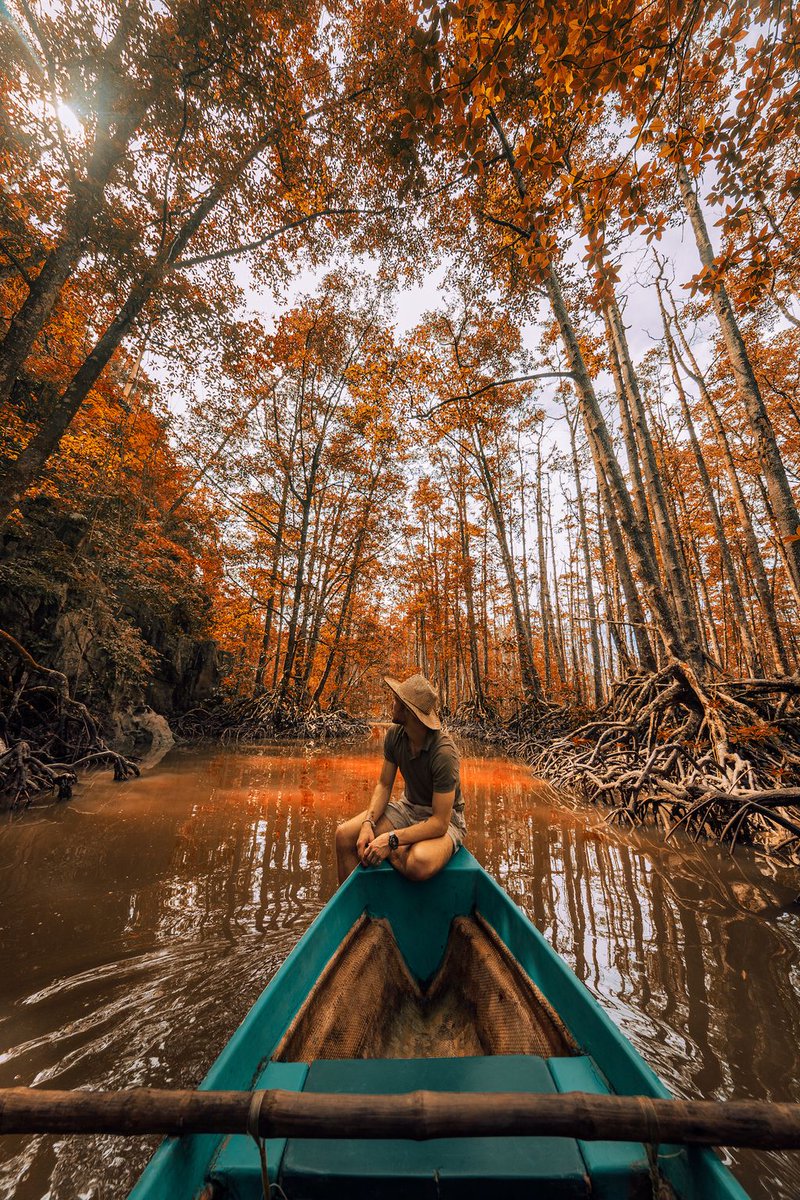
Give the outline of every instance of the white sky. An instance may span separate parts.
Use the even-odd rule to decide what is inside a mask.
[[[655,272],[652,253],[641,238],[631,237],[621,255],[621,282],[618,289],[634,361],[639,361],[663,336],[656,291],[650,282]],[[289,311],[301,295],[314,292],[331,265],[299,271],[279,299],[254,286],[245,260],[233,264],[234,275],[245,296],[246,314],[256,315],[271,329],[282,313]],[[444,280],[448,267],[447,263],[432,269],[420,284],[400,286],[396,294],[396,327],[399,337],[409,333],[427,311],[437,308],[442,301]],[[699,260],[691,229],[684,224],[669,227],[655,247],[662,259],[666,259],[675,297],[679,300],[687,295],[684,286],[699,268]],[[564,453],[569,453],[569,440],[561,401],[556,394],[559,381],[540,383],[539,401],[551,420],[549,432],[550,443]],[[554,480],[551,489],[555,519],[563,515],[565,506],[558,483]],[[536,350],[540,331],[532,324],[524,330],[524,343],[529,350]],[[608,395],[614,391],[611,376],[602,376],[595,380],[598,393]],[[708,212],[708,223],[715,241],[714,212]],[[163,381],[164,376],[157,363],[150,365]],[[574,258],[579,259],[584,251],[576,244]],[[172,409],[179,413],[183,406],[177,402]],[[560,553],[566,554],[566,541],[564,537]],[[369,266],[369,259],[359,263],[366,270]]]

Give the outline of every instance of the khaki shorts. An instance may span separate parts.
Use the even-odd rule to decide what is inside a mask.
[[[392,829],[400,829],[429,819],[432,814],[432,809],[426,806],[412,804],[404,798],[397,800],[391,800],[388,804],[384,814]],[[466,832],[466,827],[460,813],[453,813],[447,832],[453,841],[455,854],[463,843]]]

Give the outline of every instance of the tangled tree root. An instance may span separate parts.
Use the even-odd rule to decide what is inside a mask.
[[[471,700],[458,707],[447,723],[450,730],[457,732],[460,737],[496,745],[507,753],[533,761],[552,741],[585,722],[591,711],[575,704],[559,705],[539,701],[519,706],[512,717],[504,720],[492,705],[476,706]]]
[[[139,766],[109,748],[103,741],[97,721],[84,705],[70,697],[67,679],[63,674],[42,666],[7,632],[0,630],[0,641],[11,650],[17,661],[16,669],[7,669],[0,677],[0,805],[16,809],[29,806],[34,799],[55,794],[58,800],[70,800],[78,771],[111,767],[116,781],[139,775]]]
[[[480,700],[471,699],[458,705],[454,713],[443,712],[442,716],[447,720],[448,729],[457,731],[462,738],[492,742],[501,742],[506,733],[497,710],[490,700],[485,698]]]
[[[545,736],[558,714],[550,712],[507,741],[506,746],[525,757],[554,787],[589,801],[611,805],[609,820],[634,825],[655,820],[671,835],[681,827],[697,840],[702,836],[734,846],[740,841],[757,843],[764,853],[781,860],[800,864],[800,678],[700,681],[688,665],[674,660],[657,673],[632,676],[616,685],[608,702],[587,721],[571,726],[564,711],[560,736]]]
[[[268,692],[252,697],[217,697],[188,712],[173,725],[177,736],[190,740],[208,738],[235,743],[253,743],[281,737],[300,738],[311,740],[358,740],[369,733],[368,723],[341,710],[323,712],[275,692]]]

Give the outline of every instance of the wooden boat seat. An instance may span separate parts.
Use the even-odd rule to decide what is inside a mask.
[[[229,1200],[263,1200],[260,1160],[254,1139],[245,1135],[231,1135],[222,1140],[211,1163],[206,1179],[215,1185],[215,1192]],[[303,1091],[308,1073],[308,1065],[303,1063],[278,1064],[269,1062],[253,1083],[253,1089],[280,1089],[290,1091]],[[286,1138],[269,1138],[265,1144],[270,1183],[276,1183],[286,1146]]]
[[[642,1200],[653,1195],[645,1147],[637,1144],[584,1142],[550,1137],[441,1139],[425,1142],[386,1140],[271,1139],[266,1145],[270,1179],[279,1181],[289,1200],[342,1197],[359,1200],[376,1197],[485,1198],[488,1184],[501,1186],[504,1200],[540,1196],[552,1200],[582,1197],[597,1200]],[[588,1058],[577,1056],[545,1060],[535,1056],[485,1056],[476,1058],[365,1060],[322,1060],[311,1065],[269,1063],[257,1085],[342,1094],[364,1093],[389,1094],[421,1089],[456,1091],[524,1091],[549,1093],[576,1090],[604,1093],[608,1090]],[[262,1194],[257,1150],[250,1137],[236,1136],[225,1139],[209,1174],[224,1200],[259,1200]]]

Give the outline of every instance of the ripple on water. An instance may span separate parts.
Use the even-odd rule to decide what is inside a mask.
[[[294,928],[276,932],[266,948],[263,935],[253,932],[232,944],[221,937],[198,945],[179,945],[168,952],[162,950],[67,977],[22,998],[20,1004],[38,1009],[38,1035],[6,1048],[2,1058],[3,1070],[12,1072],[12,1080],[60,1088],[87,1087],[195,1087],[216,1055],[297,940]],[[125,1195],[159,1139],[125,1141],[106,1137],[67,1137],[52,1141],[39,1137],[14,1149],[6,1145],[7,1160],[0,1165],[0,1195],[28,1194],[52,1197]],[[65,1020],[77,1008],[84,1011]]]

